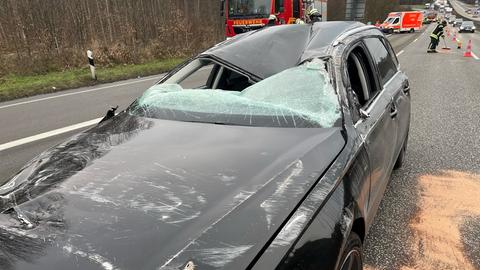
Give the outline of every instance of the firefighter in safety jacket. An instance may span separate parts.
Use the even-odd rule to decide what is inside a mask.
[[[436,53],[436,48],[439,43],[439,39],[442,37],[444,37],[444,28],[447,24],[447,22],[443,20],[441,24],[439,23],[430,36],[431,40],[427,52],[431,52]]]

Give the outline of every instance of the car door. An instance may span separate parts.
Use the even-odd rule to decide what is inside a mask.
[[[397,140],[395,145],[394,158],[393,163],[395,163],[397,157],[406,139],[409,128],[410,118],[410,88],[406,75],[399,70],[398,61],[389,43],[382,37],[373,37],[371,38],[366,38],[364,41],[373,60],[378,74],[380,85],[382,89],[381,91],[386,93],[386,95],[391,96],[392,101],[391,102],[392,113],[394,122],[397,126]]]
[[[359,118],[354,120],[356,130],[360,135],[366,147],[369,158],[371,168],[369,201],[367,207],[367,224],[370,225],[383,195],[390,176],[394,155],[394,151],[396,142],[397,126],[395,122],[395,111],[392,107],[392,98],[388,92],[384,92],[380,87],[379,81],[375,73],[376,69],[370,55],[366,52],[366,48],[362,43],[351,50],[347,58],[347,67],[350,85],[348,89],[354,100],[351,104],[353,110],[358,112]]]

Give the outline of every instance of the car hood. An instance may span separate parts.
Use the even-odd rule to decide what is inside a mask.
[[[143,118],[123,113],[97,126],[42,154],[27,165],[21,172],[0,188],[0,269],[182,269],[190,261],[202,269],[245,268],[273,237],[342,149],[345,143],[340,128],[318,129],[264,128],[180,122]]]

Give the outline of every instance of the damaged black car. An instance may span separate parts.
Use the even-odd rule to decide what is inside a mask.
[[[338,270],[363,269],[363,242],[380,203],[393,169],[401,167],[406,152],[410,118],[410,87],[391,46],[379,30],[356,22],[325,22],[312,25],[287,25],[268,28],[239,35],[216,46],[179,66],[118,114],[111,113],[98,125],[39,155],[0,188],[0,270],[92,269],[334,269]]]

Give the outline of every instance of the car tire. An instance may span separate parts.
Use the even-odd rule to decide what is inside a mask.
[[[413,29],[414,28],[410,29],[410,31],[408,32],[413,33],[416,31]]]
[[[400,152],[398,156],[394,166],[394,170],[400,169],[403,165],[407,149],[408,139],[408,132],[407,135],[405,139],[404,143]]]
[[[355,232],[351,232],[348,238],[344,249],[341,257],[340,264],[338,270],[363,270],[363,251],[362,242],[359,236]]]

